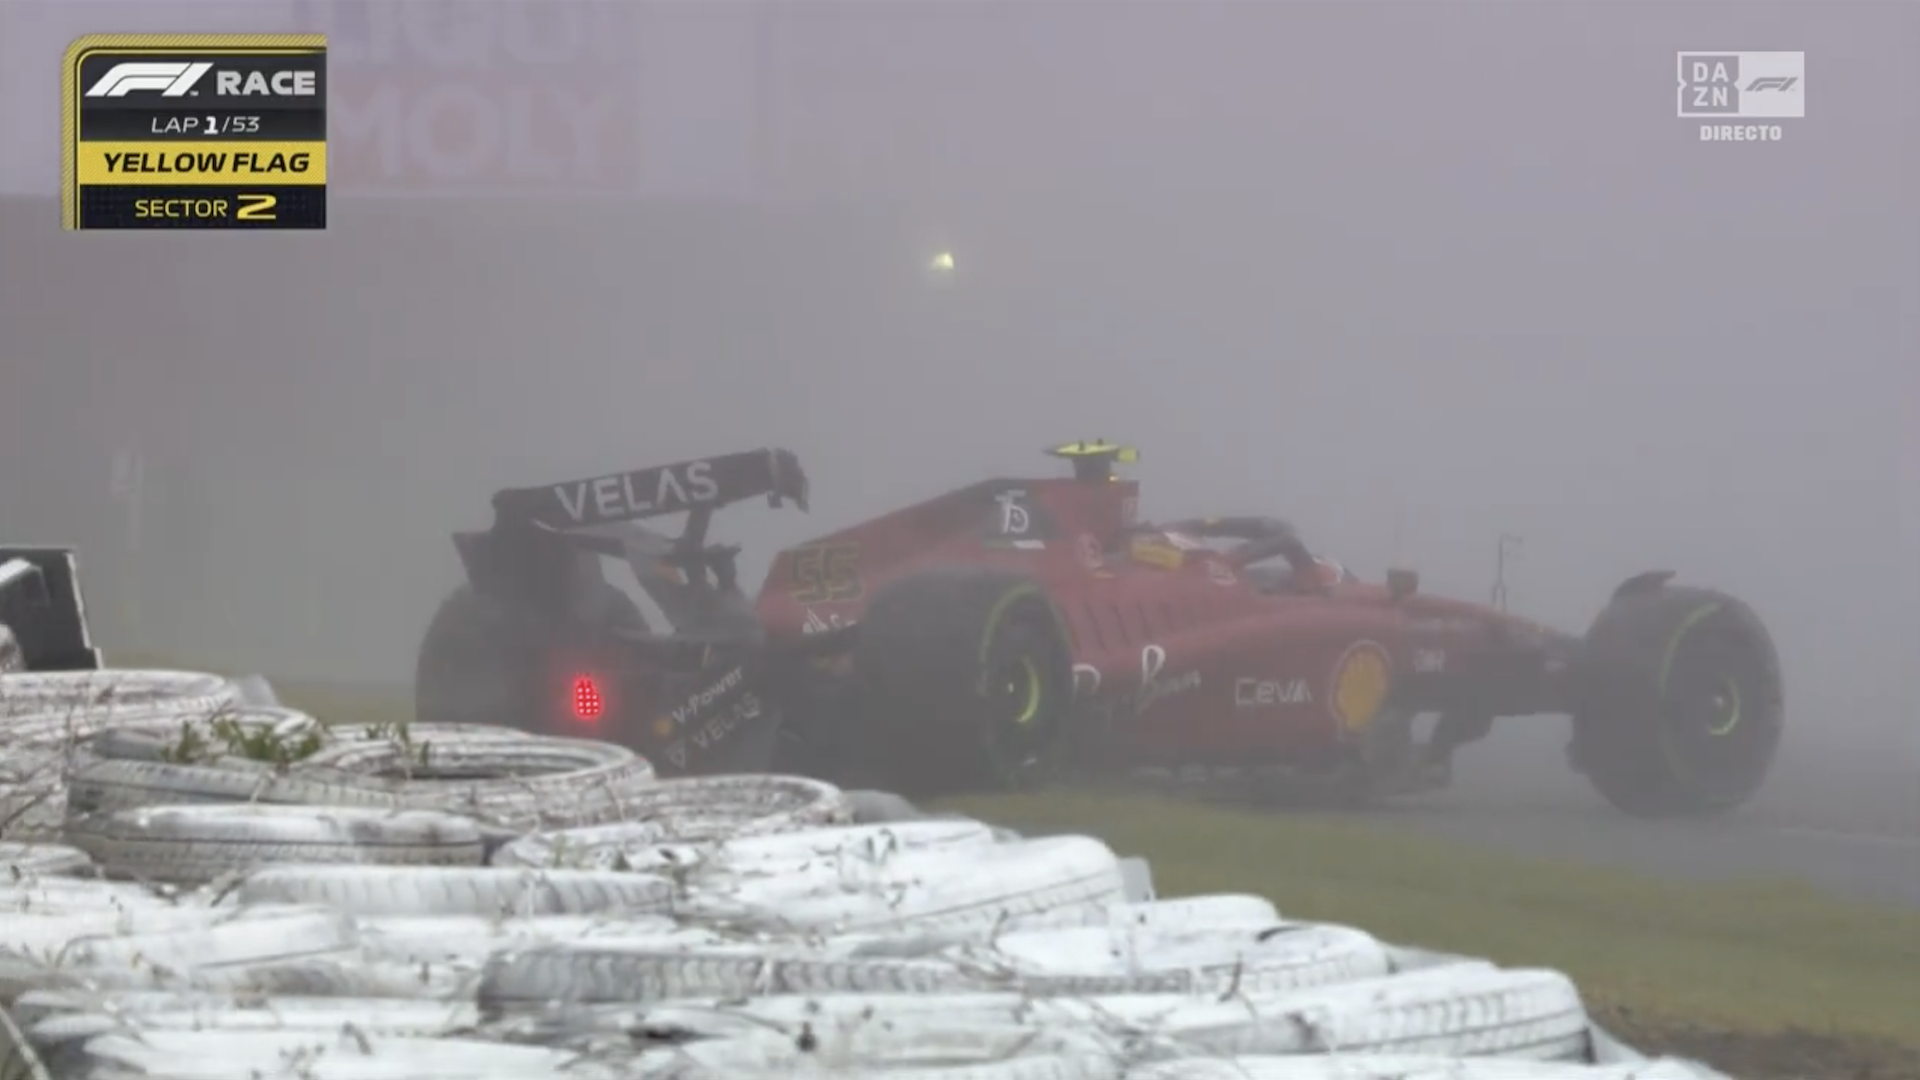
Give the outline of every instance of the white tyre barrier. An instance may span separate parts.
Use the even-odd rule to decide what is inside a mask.
[[[468,725],[328,729],[264,691],[189,672],[0,676],[0,1001],[61,1080],[794,1080],[1725,1080],[1687,1061],[1645,1061],[1598,1031],[1565,976],[1389,945],[1351,927],[1287,921],[1263,898],[1238,895],[1155,898],[1149,868],[1084,835],[1028,839],[972,820],[929,817],[898,797],[779,775],[660,780],[637,754],[607,744]],[[216,715],[239,725],[244,743],[206,725]]]
[[[9,1001],[28,990],[91,987],[98,989],[229,989],[250,987],[257,972],[280,966],[302,964],[349,955],[357,940],[351,923],[328,911],[277,911],[203,926],[126,935],[113,933],[73,939],[53,951],[0,951],[0,1001]]]
[[[1060,999],[1050,1004],[1050,1023],[1075,1022],[1114,1026],[1178,1054],[1273,1055],[1427,1054],[1546,1061],[1583,1059],[1588,1053],[1588,1021],[1579,995],[1565,977],[1552,971],[1506,970],[1477,960],[1449,969],[1340,983],[1310,990],[1275,994],[1243,993],[1227,998],[1156,994]]]
[[[890,852],[874,860],[842,858],[779,874],[737,878],[706,890],[694,884],[675,910],[685,918],[725,921],[764,929],[849,932],[913,928],[932,930],[988,929],[1012,918],[1075,905],[1119,903],[1125,891],[1116,856],[1102,843],[1086,837],[1067,836],[959,848]]]
[[[455,1038],[428,1039],[380,1037],[350,1029],[323,1034],[299,1031],[208,1032],[148,1031],[133,1035],[105,1035],[87,1041],[83,1052],[93,1078],[135,1076],[158,1080],[505,1080],[616,1080],[624,1075],[616,1068],[551,1050]]]
[[[461,1035],[479,1023],[478,1011],[471,1004],[392,999],[285,998],[250,1002],[244,998],[127,992],[107,1000],[94,994],[95,1009],[69,1008],[27,1024],[26,1034],[44,1057],[57,1061],[69,1058],[89,1040],[111,1034],[139,1039],[149,1032],[285,1032],[324,1037],[354,1030],[373,1037],[439,1038]],[[150,1008],[129,1008],[128,999],[144,996],[168,999],[166,1004]]]
[[[202,898],[193,892],[182,893],[166,886],[136,882],[110,882],[89,876],[70,878],[44,876],[0,882],[0,920],[14,915],[79,915],[96,911],[127,911],[144,907],[205,907]]]
[[[963,947],[914,955],[864,949],[858,939],[797,939],[672,947],[654,943],[570,942],[503,955],[488,965],[480,992],[483,1003],[498,1007],[546,1003],[582,1004],[808,993],[947,993],[1014,989],[1034,997],[1130,993],[1276,992],[1389,974],[1383,946],[1366,934],[1348,928],[1303,926],[1272,935],[1250,929],[1194,937],[1159,950],[1137,949],[1131,957],[1115,958],[1108,930],[1061,932],[1079,936],[1057,942],[1055,933],[1005,935],[989,948]]]
[[[644,1053],[638,1061],[642,1071],[688,1071],[716,1077],[788,1077],[809,1074],[828,1076],[868,1074],[891,1077],[903,1073],[990,1078],[1028,1076],[1118,1078],[1123,1050],[1117,1041],[1091,1030],[1042,1031],[1022,1024],[977,1024],[961,1027],[870,1019],[840,1024],[804,1024],[796,1035],[736,1032],[730,1038],[693,1041],[674,1048]]]
[[[381,868],[342,866],[298,866],[258,871],[241,881],[232,894],[239,903],[317,903],[358,915],[391,916],[435,915],[513,917],[621,912],[641,914],[664,912],[672,901],[673,883],[651,875],[585,871],[539,871],[492,868],[418,868],[404,874]]]
[[[334,955],[356,948],[359,939],[351,920],[334,912],[317,909],[290,908],[254,913],[188,929],[168,930],[143,934],[113,934],[70,941],[61,958],[63,964],[84,968],[145,967],[176,972],[195,968],[208,969]]]
[[[101,911],[113,913],[152,907],[170,907],[180,903],[197,906],[194,900],[181,901],[166,895],[167,887],[132,883],[103,881],[89,878],[38,877],[0,883],[0,921],[15,915],[73,915]]]
[[[1543,1060],[1573,1060],[1588,1052],[1585,1006],[1572,983],[1557,971],[1497,969],[1491,965],[1471,964],[1364,982],[1349,983],[1287,996],[1280,1008],[1290,1023],[1249,1025],[1243,1017],[1237,1034],[1226,1035],[1224,1047],[1190,1031],[1176,1037],[1219,1051],[1270,1054],[1400,1053]]]
[[[1195,1054],[1363,1054],[1416,1051],[1461,1056],[1500,1056],[1524,1060],[1574,1060],[1583,1054],[1587,1027],[1578,995],[1564,977],[1552,972],[1505,971],[1478,961],[1454,973],[1431,971],[1402,985],[1399,977],[1363,981],[1290,995],[1239,994],[1228,1000],[1179,993],[1042,999],[1019,994],[771,996],[734,1001],[681,1002],[635,1010],[630,1005],[580,1009],[561,1014],[527,1016],[504,1022],[554,1039],[646,1031],[684,1039],[792,1039],[878,1024],[900,1030],[951,1032],[1020,1024],[1045,1033],[1084,1028],[1164,1056]]]
[[[52,1075],[47,1069],[39,1052],[4,1009],[0,1009],[0,1080],[52,1080]]]
[[[0,880],[17,882],[44,875],[71,876],[85,873],[93,868],[92,860],[85,852],[68,845],[40,842],[18,842],[0,841]]]
[[[989,948],[970,947],[955,951],[971,960],[1013,972],[1027,991],[1052,996],[1133,993],[1259,994],[1285,992],[1389,975],[1391,967],[1385,945],[1362,931],[1337,925],[1282,923],[1161,930],[1131,927],[1102,927],[1020,932],[998,936]]]
[[[51,960],[62,955],[75,942],[90,938],[182,932],[208,927],[218,921],[216,914],[207,909],[164,905],[153,905],[117,909],[101,908],[84,910],[64,909],[57,914],[27,913],[7,913],[0,916],[0,948],[28,956],[37,956]]]
[[[251,674],[230,679],[241,703],[248,705],[267,706],[277,706],[281,704],[278,694],[266,677],[260,674]]]
[[[163,991],[122,991],[116,992],[35,990],[18,997],[10,1010],[22,1027],[32,1032],[45,1028],[75,1032],[103,1016],[128,1029],[221,1030],[293,1029],[337,1031],[348,1023],[370,1033],[417,1035],[452,1033],[476,1027],[482,1020],[472,1002],[441,1003],[404,998],[266,997],[226,993]],[[73,1017],[77,1023],[65,1028],[60,1022]]]
[[[0,676],[0,733],[16,730],[49,737],[87,737],[124,712],[163,705],[183,716],[210,716],[241,703],[238,688],[226,678],[200,672],[132,669],[70,672],[8,673]]]
[[[927,819],[928,815],[908,800],[895,793],[868,789],[849,789],[844,792],[853,822],[857,824],[886,824]]]
[[[996,842],[993,830],[981,822],[961,819],[807,828],[800,831],[721,840],[707,845],[663,842],[666,831],[654,823],[640,822],[533,833],[505,845],[493,856],[493,865],[544,868],[612,869],[617,866],[638,870],[670,870],[679,875],[702,872],[748,875],[783,874],[796,865],[836,864],[846,860],[877,862],[896,852],[971,848]]]
[[[62,777],[71,755],[57,750],[0,747],[0,835],[14,841],[41,842],[57,840],[66,811],[66,789]]]
[[[473,969],[455,965],[385,963],[351,951],[315,957],[269,960],[225,966],[191,966],[184,969],[165,969],[147,965],[80,969],[0,951],[0,1000],[9,1000],[29,991],[88,991],[115,995],[142,991],[239,997],[249,1001],[310,997],[347,999],[392,998],[439,1002],[473,1001],[478,979]]]
[[[297,752],[316,750],[331,736],[318,719],[305,712],[276,705],[244,704],[225,709],[213,717],[186,715],[169,706],[146,707],[115,716],[111,725],[86,741],[83,748],[94,757],[125,760],[164,761],[171,759],[245,761],[244,746],[232,745],[236,740],[250,740],[260,753],[287,753],[291,765]]]
[[[473,1001],[478,980],[477,972],[467,965],[430,963],[397,963],[380,960],[360,953],[267,963],[233,970],[195,968],[191,978],[166,984],[170,989],[242,994],[251,998],[322,997],[345,999],[391,998],[441,1002]]]
[[[453,865],[478,866],[485,856],[477,825],[467,819],[434,811],[234,804],[193,806],[159,806],[91,815],[69,821],[66,834],[70,842],[88,853],[106,874],[148,881],[203,883],[228,873],[273,863],[348,863],[427,867]]]
[[[651,1055],[649,1076],[682,1080],[789,1080],[796,1075],[836,1080],[1121,1080],[1121,1069],[1113,1059],[1101,1056],[1030,1055],[977,1064],[858,1068],[815,1066],[805,1073],[790,1069],[749,1070],[739,1067],[717,1049],[698,1046]],[[707,1057],[720,1060],[718,1065],[707,1064]]]
[[[521,829],[592,825],[631,818],[639,801],[656,786],[651,765],[630,750],[594,741],[534,736],[523,733],[492,734],[455,730],[436,740],[431,731],[411,732],[403,744],[390,739],[344,741],[309,758],[307,766],[376,779],[407,805],[461,813],[492,824]]]
[[[478,995],[483,1008],[501,1009],[521,1005],[613,1003],[698,998],[735,998],[784,993],[904,993],[935,994],[1010,987],[1013,981],[1002,973],[972,969],[940,957],[861,957],[846,943],[786,939],[692,946],[638,942],[573,942],[531,948],[495,957],[486,968]]]
[[[710,933],[684,929],[671,918],[661,915],[630,914],[622,915],[562,915],[504,918],[474,915],[376,916],[357,918],[365,954],[376,959],[405,963],[433,963],[465,965],[477,969],[496,953],[570,941],[646,938],[658,940],[672,938],[720,940]]]
[[[1561,1064],[1439,1057],[1360,1055],[1333,1057],[1266,1057],[1192,1058],[1138,1066],[1127,1071],[1124,1080],[1715,1080],[1718,1074],[1701,1071],[1686,1062],[1670,1061],[1616,1065]]]
[[[1273,924],[1282,921],[1272,902],[1260,897],[1240,894],[1215,894],[1210,895],[1106,904],[1081,904],[1013,918],[1003,926],[1006,931],[1016,931],[1099,926],[1132,926],[1157,929],[1243,924]]]
[[[1120,868],[1125,892],[1124,899],[1129,902],[1138,903],[1150,901],[1156,898],[1156,891],[1154,886],[1150,867],[1145,859],[1137,857],[1128,857],[1120,860]]]
[[[1099,1027],[1106,1031],[1105,1018],[1087,1012],[1061,1013],[1053,1000],[1033,998],[1021,993],[958,991],[933,995],[882,992],[802,995],[777,993],[725,999],[678,999],[656,1004],[610,1004],[512,1012],[495,1020],[490,1028],[508,1038],[568,1042],[614,1036],[628,1038],[643,1036],[665,1042],[767,1036],[792,1040],[822,1030],[847,1028],[876,1023],[925,1027],[937,1021],[951,1027],[1002,1027],[1024,1023],[1033,1027]],[[1188,999],[1182,997],[1142,996],[1167,1011]]]
[[[64,773],[84,744],[112,726],[155,726],[163,714],[169,726],[186,719],[204,718],[232,708],[238,701],[237,688],[222,678],[201,673],[161,671],[0,673],[0,835],[13,840],[55,838],[66,811]]]
[[[275,800],[273,790],[281,770],[273,763],[248,759],[227,738],[262,736],[259,748],[294,747],[323,733],[319,721],[307,714],[285,708],[246,705],[222,709],[215,718],[166,706],[143,706],[115,716],[111,725],[86,738],[74,740],[38,759],[42,783],[18,786],[15,791],[39,798],[30,815],[34,834],[49,834],[71,814],[144,806],[162,802],[232,801],[244,797],[261,801],[318,802],[321,794],[299,784]],[[168,761],[175,758],[195,758],[193,763]]]
[[[1392,979],[1323,992],[1272,998],[1245,997],[1229,1002],[1170,995],[1036,1001],[1011,995],[961,995],[926,997],[764,998],[737,1003],[655,1008],[625,1020],[626,1031],[671,1032],[720,1049],[701,1058],[709,1068],[758,1073],[786,1067],[795,1043],[811,1043],[822,1063],[859,1061],[900,1065],[963,1057],[962,1046],[987,1059],[1061,1051],[1058,1039],[1077,1032],[1085,1049],[1119,1056],[1121,1045],[1154,1046],[1161,1052],[1368,1055],[1421,1049],[1454,1058],[1491,1055],[1534,1060],[1574,1059],[1584,1048],[1585,1022],[1578,997],[1562,977],[1550,972],[1503,972],[1484,964],[1450,980],[1431,972],[1418,986],[1396,987]],[[574,1014],[561,1022],[545,1019],[548,1038],[610,1028]],[[909,1045],[920,1061],[897,1060],[896,1039]],[[1368,1011],[1368,998],[1388,998],[1377,1011]],[[772,1058],[738,1053],[747,1046]]]
[[[1140,1033],[1073,999],[1038,999],[1017,993],[956,992],[933,995],[882,993],[759,996],[734,1000],[672,1001],[655,1006],[608,1005],[516,1012],[492,1021],[487,1030],[509,1040],[584,1047],[616,1038],[679,1044],[701,1042],[771,1042],[775,1049],[806,1043],[842,1046],[842,1056],[864,1056],[864,1052],[843,1049],[850,1044],[887,1045],[887,1040],[902,1039],[926,1048],[972,1048],[988,1057],[1006,1057],[1017,1045],[1028,1055],[1089,1049],[1110,1058],[1139,1043]],[[1189,998],[1142,996],[1163,1012],[1175,1009]]]
[[[320,770],[281,771],[267,763],[233,759],[214,764],[187,764],[133,760],[93,759],[76,765],[68,775],[67,809],[71,815],[80,816],[171,804],[262,803],[302,806],[346,806],[398,808],[402,805],[394,794],[359,784],[351,777]]]
[[[829,784],[804,777],[776,775],[724,775],[663,780],[636,791],[623,805],[619,820],[645,824],[658,829],[660,840],[671,843],[697,844],[848,823],[852,813],[841,791]]]

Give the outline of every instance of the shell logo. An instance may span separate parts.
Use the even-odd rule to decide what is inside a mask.
[[[1384,647],[1375,642],[1362,640],[1349,647],[1335,665],[1331,690],[1327,698],[1332,713],[1345,730],[1358,733],[1371,723],[1390,693],[1392,681],[1392,661]]]
[[[1130,547],[1130,555],[1134,561],[1175,571],[1183,567],[1185,560],[1185,552],[1173,545],[1162,540],[1146,538],[1134,539]]]

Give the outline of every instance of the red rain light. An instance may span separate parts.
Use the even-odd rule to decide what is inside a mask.
[[[596,681],[589,675],[579,675],[573,679],[571,701],[575,717],[585,721],[596,721],[602,716],[604,709],[604,702]]]

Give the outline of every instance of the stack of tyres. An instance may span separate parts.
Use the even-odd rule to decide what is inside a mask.
[[[0,674],[0,807],[0,1037],[9,1043],[5,1080],[480,1080],[849,1077],[877,1080],[1385,1080],[1713,1080],[1706,1067],[1625,1052],[1593,1027],[1577,990],[1562,974],[1402,949],[1354,927],[1295,921],[1254,896],[1153,897],[1123,858],[1090,836],[1026,839],[976,821],[918,815],[899,801],[776,774],[663,780],[629,750],[472,725],[381,732],[246,702],[230,682],[190,672]]]

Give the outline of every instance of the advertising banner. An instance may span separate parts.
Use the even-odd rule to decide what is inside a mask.
[[[327,35],[333,76],[330,184],[343,195],[632,195],[642,188],[639,58],[642,4],[620,0],[509,0],[481,3],[441,0],[293,0],[294,21],[300,30]]]
[[[0,186],[11,192],[53,195],[58,189],[60,59],[73,38],[86,33],[320,33],[329,56],[329,187],[339,196],[486,196],[533,200],[647,198],[906,201],[1007,193],[1071,194],[1121,177],[1140,188],[1260,188],[1291,125],[1284,90],[1317,62],[1310,56],[1277,73],[1264,47],[1284,6],[849,3],[830,0],[729,0],[702,4],[653,0],[175,0],[0,0],[0,134],[11,152],[0,156]]]

